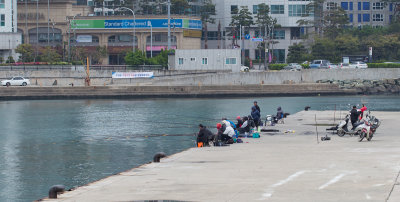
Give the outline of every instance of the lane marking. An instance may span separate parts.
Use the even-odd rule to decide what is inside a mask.
[[[336,176],[326,183],[320,186],[318,189],[321,190],[341,180],[341,178],[342,178],[349,174],[353,174],[357,172],[345,172],[347,173],[342,173]]]
[[[267,189],[265,193],[263,193],[261,198],[257,200],[266,200],[266,199],[271,197],[274,191],[273,188],[275,188],[283,185],[291,181],[309,171],[299,171],[291,175],[285,179],[280,181],[279,182],[272,185]]]

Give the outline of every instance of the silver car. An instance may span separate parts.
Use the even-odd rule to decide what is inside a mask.
[[[23,77],[13,77],[10,79],[6,80],[2,80],[1,83],[2,86],[25,86],[30,85],[30,83],[29,79],[27,79]]]

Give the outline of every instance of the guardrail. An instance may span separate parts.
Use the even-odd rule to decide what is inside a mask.
[[[75,71],[84,69],[86,67],[83,65],[18,65],[14,66],[0,66],[0,71],[24,71],[29,70],[34,71],[34,70],[38,71],[43,70],[70,70]],[[136,66],[120,65],[91,65],[89,70],[115,70],[119,71],[134,70],[143,70],[141,71],[150,70],[164,70],[168,69],[166,68],[161,65],[140,65]]]

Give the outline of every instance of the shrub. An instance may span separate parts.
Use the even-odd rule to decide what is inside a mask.
[[[400,63],[368,63],[368,68],[400,68]]]
[[[270,70],[281,70],[286,66],[288,65],[286,64],[269,64],[268,67]]]

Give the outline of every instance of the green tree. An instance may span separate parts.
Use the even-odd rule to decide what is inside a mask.
[[[40,51],[40,60],[41,62],[45,62],[52,63],[61,61],[61,55],[57,53],[57,51],[52,48],[48,46],[46,47]]]
[[[188,0],[172,0],[171,3],[171,14],[181,15],[185,15],[187,13],[187,9],[191,7],[190,6]]]
[[[139,50],[134,51],[136,52],[130,51],[128,52],[124,58],[127,65],[143,65],[145,64],[147,59],[144,52],[143,52]]]
[[[30,44],[21,44],[16,48],[15,52],[20,54],[20,60],[23,62],[30,62],[34,61],[34,55],[35,51],[32,45]]]
[[[233,44],[237,44],[237,39],[240,34],[239,32],[240,30],[240,26],[245,27],[243,28],[249,27],[254,24],[252,14],[247,7],[242,6],[240,10],[237,14],[232,15],[232,20],[230,24],[231,28],[232,28],[231,33],[234,37],[235,36],[233,40]],[[242,30],[242,32],[245,32],[245,30]]]
[[[89,58],[91,64],[97,64],[101,63],[101,58],[105,57],[107,54],[107,48],[104,46],[99,46],[93,51],[91,51],[86,48],[82,47],[78,47],[76,48],[72,51],[75,55],[74,59],[75,58],[79,61],[83,63],[83,64],[86,63],[86,59]]]
[[[306,61],[308,61],[310,56],[308,52],[308,51],[303,44],[299,43],[299,44],[296,43],[290,46],[289,46],[287,58],[287,62],[290,63],[300,63]]]
[[[212,17],[216,15],[215,3],[214,5],[211,0],[204,0],[203,4],[201,7],[201,19],[203,24],[203,28],[204,38],[205,49],[208,49],[208,23],[213,24],[215,23],[215,19],[216,18]]]
[[[11,56],[10,55],[7,59],[6,63],[10,64],[11,63],[15,63],[15,61],[13,57]]]

